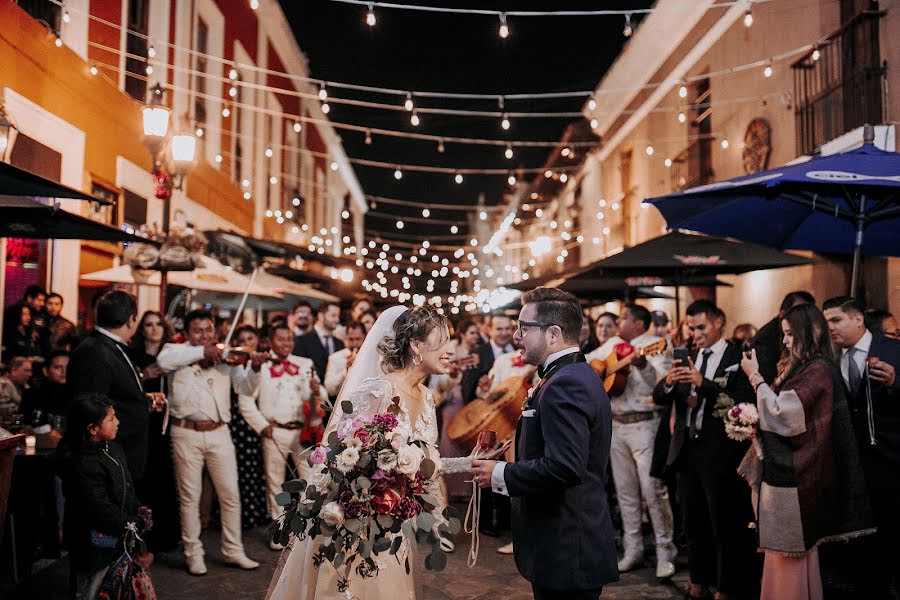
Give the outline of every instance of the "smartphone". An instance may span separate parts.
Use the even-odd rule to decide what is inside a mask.
[[[689,352],[687,348],[682,346],[674,348],[673,353],[673,358],[675,363],[679,363],[683,365],[687,365],[689,361]]]

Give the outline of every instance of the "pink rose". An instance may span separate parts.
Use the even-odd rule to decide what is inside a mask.
[[[321,446],[317,446],[310,455],[309,460],[312,465],[319,465],[324,464],[327,460],[327,450]]]

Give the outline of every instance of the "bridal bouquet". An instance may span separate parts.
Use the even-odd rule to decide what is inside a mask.
[[[314,561],[317,566],[326,560],[343,573],[339,578],[339,592],[347,591],[352,569],[361,577],[375,577],[379,570],[379,554],[404,563],[406,571],[410,571],[408,552],[400,551],[404,541],[432,542],[432,550],[425,560],[426,569],[440,571],[446,566],[446,556],[440,546],[440,534],[456,534],[461,526],[449,508],[441,510],[439,501],[425,491],[429,484],[436,484],[436,464],[426,456],[421,442],[411,440],[411,431],[399,423],[395,415],[399,410],[395,403],[387,412],[370,416],[345,417],[322,444],[314,447],[307,458],[313,470],[309,481],[296,479],[285,482],[275,500],[286,510],[273,525],[272,540],[285,545],[292,534],[302,540],[308,536],[320,541]],[[341,404],[345,414],[352,413],[352,404],[346,401]]]
[[[723,419],[727,436],[731,439],[738,441],[746,441],[754,438],[759,419],[759,414],[756,405],[747,402],[736,404],[731,397],[724,393],[719,395],[713,414]]]

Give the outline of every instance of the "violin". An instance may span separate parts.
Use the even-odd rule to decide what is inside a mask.
[[[321,401],[318,393],[312,393],[309,401],[304,403],[303,409],[304,421],[300,431],[299,438],[302,445],[315,446],[323,439],[325,430],[324,422],[325,410],[321,406]],[[313,367],[310,370],[310,380],[318,381],[318,377]]]

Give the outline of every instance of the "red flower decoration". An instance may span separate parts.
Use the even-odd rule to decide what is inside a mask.
[[[630,343],[626,342],[622,342],[615,345],[614,350],[618,359],[622,360],[621,359],[629,355],[634,353],[634,347]]]
[[[399,493],[392,489],[387,489],[381,494],[377,496],[373,499],[373,503],[374,509],[377,514],[389,514],[400,504],[403,499]]]

